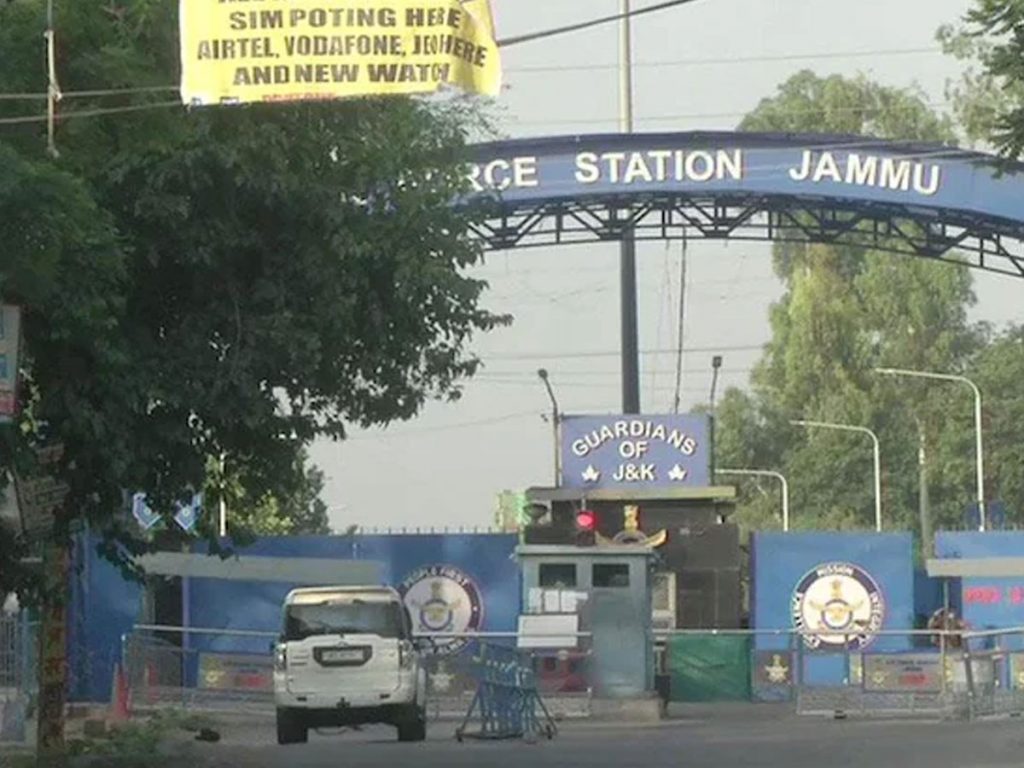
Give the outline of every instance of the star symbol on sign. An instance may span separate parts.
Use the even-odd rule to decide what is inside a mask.
[[[687,471],[677,464],[669,471],[668,475],[669,479],[675,482],[680,482],[686,479]]]
[[[600,478],[601,473],[592,465],[588,465],[586,469],[582,473],[582,477],[584,481],[590,483],[597,482]]]

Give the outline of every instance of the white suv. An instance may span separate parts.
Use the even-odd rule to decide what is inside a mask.
[[[398,592],[388,587],[325,587],[292,590],[284,600],[282,634],[275,646],[274,686],[278,744],[306,743],[309,729],[375,723],[396,725],[399,741],[423,741],[426,729],[425,712],[426,675],[412,637],[410,618]]]

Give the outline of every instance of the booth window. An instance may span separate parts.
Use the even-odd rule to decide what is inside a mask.
[[[593,576],[592,583],[595,588],[628,588],[630,584],[628,564],[595,564],[593,567]]]
[[[571,563],[542,563],[539,567],[539,586],[543,588],[559,588],[568,589],[575,588],[577,584],[576,565]]]

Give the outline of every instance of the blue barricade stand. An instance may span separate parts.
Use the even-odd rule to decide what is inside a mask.
[[[465,738],[490,739],[533,738],[541,735],[551,740],[558,731],[555,723],[539,695],[533,670],[523,663],[515,649],[496,645],[480,644],[478,656],[473,660],[473,668],[477,681],[477,690],[463,721],[454,734],[460,742]],[[479,730],[470,731],[469,726],[475,720],[479,721]]]

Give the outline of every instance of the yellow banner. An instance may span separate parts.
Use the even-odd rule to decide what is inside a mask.
[[[181,96],[186,105],[228,104],[267,101],[317,100],[359,96],[431,93],[448,84],[475,93],[498,96],[501,85],[501,65],[489,0],[180,0]]]

